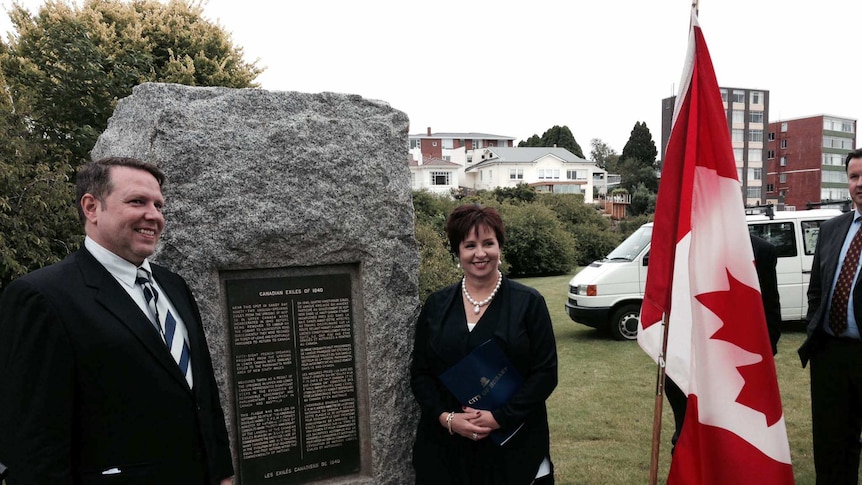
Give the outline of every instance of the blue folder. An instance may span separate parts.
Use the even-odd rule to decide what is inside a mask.
[[[440,379],[453,395],[465,406],[483,410],[494,410],[504,406],[523,384],[523,378],[494,339],[490,339],[477,347],[468,355],[440,375]],[[511,429],[497,429],[488,436],[497,444],[502,445],[516,433],[523,424]]]

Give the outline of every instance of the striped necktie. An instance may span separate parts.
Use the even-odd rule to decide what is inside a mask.
[[[157,328],[168,349],[191,388],[193,383],[190,362],[190,351],[187,343],[178,329],[177,321],[170,311],[164,299],[160,300],[158,292],[152,283],[149,272],[140,266],[137,270],[136,283],[142,287],[148,309],[155,320]]]

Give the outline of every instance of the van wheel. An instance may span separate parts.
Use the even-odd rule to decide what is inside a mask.
[[[622,305],[614,314],[610,322],[610,332],[614,339],[619,340],[636,340],[639,321],[640,306],[633,304]]]

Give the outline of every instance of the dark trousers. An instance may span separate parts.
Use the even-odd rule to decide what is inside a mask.
[[[811,357],[810,366],[814,463],[818,485],[858,485],[862,427],[862,341],[839,339],[821,333],[818,337],[818,348]]]
[[[664,393],[672,409],[675,423],[675,431],[672,437],[672,445],[671,454],[677,441],[678,441],[683,424],[685,416],[687,404],[687,396],[676,384],[673,380],[666,376],[665,379]]]

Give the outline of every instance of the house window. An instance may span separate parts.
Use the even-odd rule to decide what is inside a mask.
[[[786,139],[782,139],[780,143],[780,148],[785,149],[787,148],[787,141]]]
[[[743,124],[744,122],[744,111],[740,110],[733,110],[732,113],[732,123],[737,124]]]
[[[758,186],[751,186],[747,187],[747,198],[752,198],[757,199],[761,198],[762,187]]]
[[[442,148],[445,149],[453,149],[454,147],[454,143],[453,139],[449,138],[451,139],[442,139]]]
[[[735,128],[731,130],[732,140],[732,142],[744,142],[744,130],[742,129],[737,129]]]
[[[774,159],[775,155],[775,151],[773,150],[769,150],[767,153],[767,158],[770,160]]]
[[[753,169],[749,169],[749,180],[762,180],[762,168],[751,168]]]
[[[438,142],[437,141],[433,141],[432,144],[433,147],[437,147],[438,146]]]
[[[720,91],[723,103],[727,104],[728,100],[728,94],[727,90],[722,88]]]
[[[822,173],[822,182],[841,183],[847,183],[847,174],[843,171],[824,170]]]
[[[763,131],[759,130],[751,130],[750,129],[748,138],[750,142],[761,142],[762,144],[763,138]]]
[[[587,170],[567,170],[567,174],[566,179],[569,180],[587,180]]]
[[[853,133],[853,123],[848,121],[826,118],[824,118],[824,130],[831,131],[839,131],[849,133]]]
[[[768,141],[774,141],[775,137],[775,133],[773,132],[769,132],[768,137]]]
[[[744,154],[743,148],[735,148],[733,149],[734,153],[734,157],[736,161],[742,161],[743,159],[743,152]]]
[[[774,192],[774,184],[767,184],[766,189],[768,194]]]
[[[447,171],[439,171],[435,172],[430,172],[431,182],[431,186],[446,186],[451,185],[451,172]]]
[[[837,137],[827,136],[823,136],[823,147],[828,148],[833,148],[847,150],[852,150],[852,138]]]
[[[733,93],[732,97],[732,101],[735,103],[744,103],[745,101],[745,95],[744,91],[740,90],[734,90]]]
[[[509,179],[512,180],[523,180],[523,169],[509,169]]]
[[[779,183],[786,183],[787,180],[786,173],[781,173],[779,176]]]
[[[762,149],[757,148],[759,149],[749,149],[748,152],[748,161],[751,162],[762,162],[762,153],[763,153]]]
[[[780,159],[780,166],[787,166],[787,158],[786,156],[782,156]]]
[[[421,140],[419,139],[411,139],[410,142],[410,149],[414,149],[418,148],[421,149]]]
[[[759,91],[752,91],[750,94],[750,100],[752,105],[757,105],[762,104],[763,100],[763,93]]]
[[[750,111],[749,114],[749,122],[754,123],[763,123],[764,115],[765,114],[761,111]]]
[[[473,139],[472,142],[472,149],[477,149],[481,148],[481,144],[480,140],[476,139]]]
[[[560,169],[538,169],[537,171],[538,179],[541,180],[560,180]]]
[[[781,123],[781,132],[787,132],[787,124],[788,123],[785,122]]]
[[[823,165],[840,166],[844,166],[844,158],[842,155],[838,154],[827,153],[823,153],[822,157],[823,161]]]

